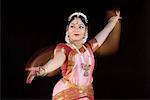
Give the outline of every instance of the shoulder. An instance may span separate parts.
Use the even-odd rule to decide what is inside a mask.
[[[86,44],[88,48],[90,48],[94,53],[98,47],[99,48],[97,40],[94,38],[90,40],[89,40]]]
[[[62,50],[63,50],[66,55],[68,55],[68,54],[71,50],[71,48],[65,43],[58,43],[56,46],[55,51]]]

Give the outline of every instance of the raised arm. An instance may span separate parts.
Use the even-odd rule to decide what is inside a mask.
[[[104,45],[104,43],[110,34],[113,30],[116,25],[117,25],[118,21],[119,18],[120,20],[120,11],[116,11],[116,15],[112,17],[108,20],[108,24],[104,27],[102,31],[101,31],[96,35],[94,39],[91,40],[91,41],[93,45],[93,50],[95,51],[100,48]]]
[[[121,32],[121,24],[120,20],[118,20],[115,26],[111,32],[110,33],[106,40],[104,41],[103,45],[100,45],[102,46],[98,48],[95,52],[96,55],[101,56],[111,55],[117,52],[119,47],[120,38]],[[107,10],[106,13],[106,20],[109,20],[111,17],[116,15],[115,10],[113,9],[109,9],[111,10]]]
[[[66,58],[65,52],[64,48],[56,48],[54,52],[54,57],[48,61],[45,65],[38,67],[36,67],[26,68],[27,71],[29,71],[29,74],[26,80],[26,83],[31,83],[35,76],[43,76],[47,75],[47,74],[52,72],[59,68],[61,66],[62,66]]]
[[[111,55],[117,52],[119,47],[120,37],[121,33],[120,35],[121,31],[121,23],[122,22],[118,21],[115,26],[113,30],[111,32],[107,38],[101,46],[101,47],[98,48],[95,52],[96,55],[101,56]]]

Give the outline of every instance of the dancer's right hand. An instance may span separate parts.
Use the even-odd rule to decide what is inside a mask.
[[[31,84],[32,80],[36,77],[40,70],[40,67],[32,67],[24,69],[30,73],[28,75],[26,81],[27,84]]]

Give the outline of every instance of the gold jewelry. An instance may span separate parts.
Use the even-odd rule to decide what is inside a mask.
[[[47,72],[45,68],[41,67],[39,67],[39,71],[36,72],[36,76],[42,76],[42,77],[46,76]],[[43,73],[41,72],[44,71]]]
[[[46,68],[41,67],[42,70],[44,70],[44,74],[43,72],[42,76],[46,76],[47,72]]]
[[[84,71],[84,75],[86,78],[89,74],[89,72],[88,72],[92,64],[90,54],[87,48],[83,45],[82,45],[85,50],[87,51],[88,55],[88,64],[85,63],[84,59],[82,54],[76,46],[72,43],[70,43],[73,47],[74,48],[75,48],[78,53],[79,54],[81,58],[81,63],[82,61],[81,66]]]

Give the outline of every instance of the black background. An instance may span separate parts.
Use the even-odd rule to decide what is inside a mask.
[[[52,77],[36,78],[31,85],[25,84],[26,74],[24,70],[26,64],[29,59],[36,51],[40,49],[60,42],[64,42],[65,31],[67,18],[70,14],[76,10],[84,12],[88,16],[89,22],[89,39],[93,37],[97,32],[101,30],[104,24],[104,14],[107,9],[114,7],[120,7],[121,13],[122,18],[123,16],[122,24],[122,28],[120,46],[119,50],[117,54],[111,56],[101,57],[95,56],[96,63],[95,68],[93,75],[94,78],[93,85],[94,83],[95,99],[110,98],[150,98],[150,36],[149,25],[150,21],[149,10],[149,2],[145,0],[96,0],[88,1],[68,0],[70,1],[62,0],[38,0],[40,1],[32,0],[3,0],[2,3],[2,99],[47,99],[51,98],[52,90],[54,86],[61,76],[59,75]]]

